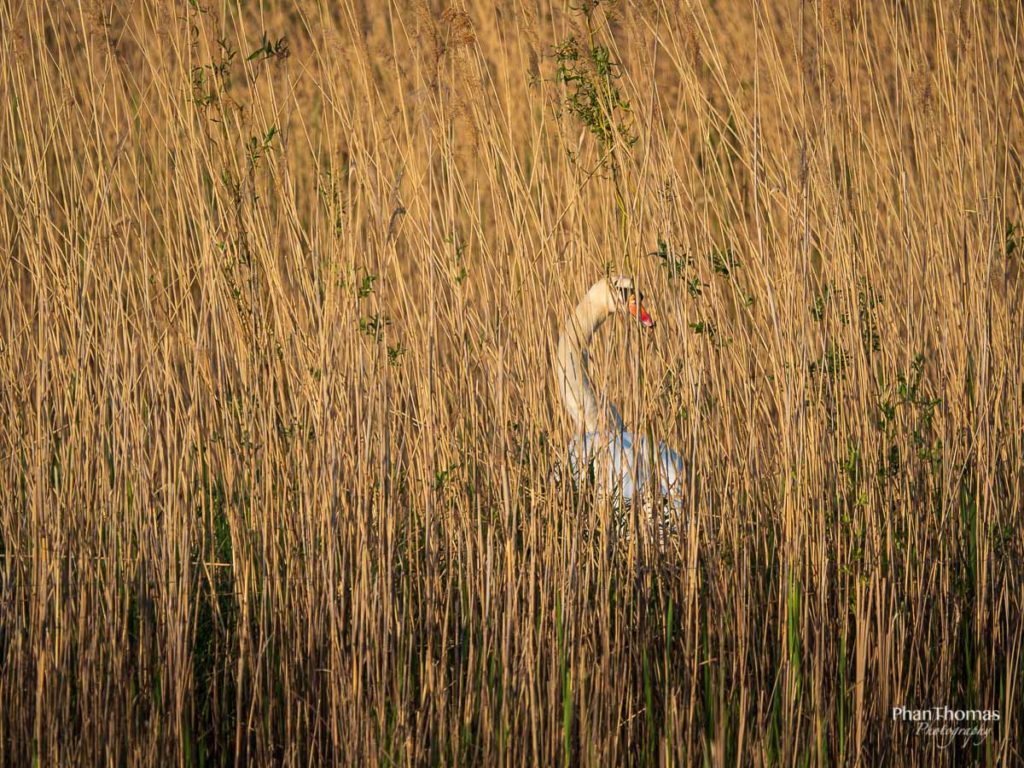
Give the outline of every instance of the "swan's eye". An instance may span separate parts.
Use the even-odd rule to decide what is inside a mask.
[[[633,288],[626,286],[620,288],[621,297],[624,303],[628,304],[633,293]]]

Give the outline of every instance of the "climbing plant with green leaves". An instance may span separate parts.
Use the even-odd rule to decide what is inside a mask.
[[[631,118],[632,109],[629,100],[623,95],[620,85],[623,73],[620,63],[614,60],[611,49],[599,40],[595,11],[599,6],[612,4],[602,0],[585,0],[576,10],[582,15],[586,37],[582,41],[575,35],[570,35],[554,46],[553,55],[556,65],[555,82],[564,88],[560,104],[560,114],[568,114],[580,123],[597,142],[600,155],[596,171],[606,170],[611,177],[619,218],[621,244],[625,247],[628,216],[625,201],[621,154],[634,146],[638,139]],[[570,150],[570,160],[578,162],[576,155]]]

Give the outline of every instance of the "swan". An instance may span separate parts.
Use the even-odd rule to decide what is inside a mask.
[[[592,285],[562,327],[558,342],[555,370],[562,401],[574,423],[576,435],[570,443],[568,464],[573,477],[577,482],[591,470],[599,493],[608,494],[625,505],[631,505],[635,498],[665,502],[670,511],[681,512],[685,484],[683,461],[679,454],[661,441],[654,447],[645,435],[634,436],[625,426],[618,410],[613,404],[595,394],[588,371],[588,348],[593,335],[609,316],[621,312],[627,313],[645,329],[653,329],[654,321],[629,277],[616,276],[602,279]]]

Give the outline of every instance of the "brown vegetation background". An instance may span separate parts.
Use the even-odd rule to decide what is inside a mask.
[[[244,1],[0,2],[0,764],[289,764],[1018,764],[1022,761],[1023,351],[1021,309],[1024,10],[1015,2],[620,2],[613,4]],[[608,504],[554,476],[571,435],[548,364],[560,324],[584,289],[607,271],[634,275],[659,323],[651,335],[610,322],[592,352],[596,381],[620,404],[629,424],[677,447],[691,472],[685,528],[666,539],[639,513],[619,522]],[[928,738],[890,716],[894,706],[997,710],[1001,718],[979,745]],[[597,111],[578,110],[581,81],[598,93]]]

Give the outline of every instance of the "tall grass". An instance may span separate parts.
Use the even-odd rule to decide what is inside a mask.
[[[1016,3],[617,3],[358,3],[319,0],[0,3],[0,419],[0,763],[9,765],[322,763],[391,764],[1015,764],[1022,760],[1024,405],[1021,260],[1024,255],[1024,17]],[[652,335],[612,322],[592,350],[595,379],[620,404],[630,426],[677,446],[689,467],[688,526],[665,541],[642,514],[628,515],[629,537],[618,537],[610,505],[554,477],[571,435],[548,364],[560,324],[587,285],[609,271],[634,275],[660,323]],[[893,706],[998,710],[988,738],[948,745],[890,717]]]

